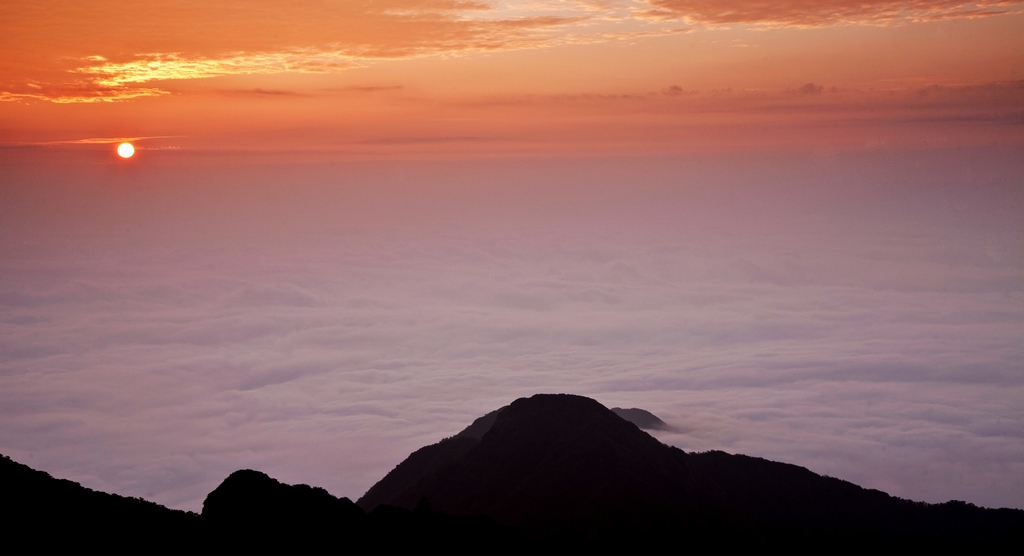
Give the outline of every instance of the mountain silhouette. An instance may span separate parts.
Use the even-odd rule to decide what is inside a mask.
[[[202,515],[174,510],[143,500],[98,492],[0,457],[0,491],[8,542],[40,549],[170,552],[240,552],[403,551],[436,548],[450,552],[515,552],[536,548],[710,549],[782,547],[806,550],[837,550],[891,548],[992,550],[1024,542],[1024,510],[984,509],[958,500],[935,505],[904,500],[788,464],[721,452],[688,453],[660,442],[639,428],[652,422],[642,410],[611,410],[586,397],[559,394],[525,397],[485,415],[454,436],[415,451],[355,503],[312,486],[284,484],[254,469],[233,472],[204,501]]]
[[[763,541],[812,546],[828,541],[848,544],[889,545],[904,544],[915,547],[930,545],[937,547],[962,546],[966,547],[995,546],[1024,541],[1024,511],[1011,509],[987,509],[959,501],[931,504],[900,499],[877,490],[863,488],[847,481],[818,475],[802,467],[743,455],[732,455],[717,450],[703,453],[687,454],[698,473],[714,482],[724,493],[731,506],[757,525]]]
[[[744,532],[742,517],[731,511],[717,487],[698,475],[682,452],[670,449],[592,399],[567,395],[539,395],[517,400],[495,414],[492,425],[481,436],[461,434],[415,452],[356,502],[366,510],[381,504],[410,508],[426,498],[436,511],[459,515],[481,514],[544,539],[594,541],[671,533],[694,536]]]
[[[208,495],[203,504],[202,518],[206,544],[219,552],[314,552],[337,551],[341,542],[347,550],[407,550],[435,547],[466,549],[496,542],[511,549],[520,542],[518,533],[481,516],[450,516],[433,512],[425,501],[413,510],[383,506],[367,514],[347,498],[336,498],[323,489],[302,484],[289,486],[255,470],[241,470],[233,473]]]
[[[143,546],[153,550],[182,551],[191,549],[200,538],[199,516],[195,513],[173,510],[149,501],[96,491],[69,480],[52,478],[49,474],[13,461],[6,456],[0,456],[0,500],[5,543],[11,548],[21,545],[23,551],[78,550],[90,547],[101,548],[106,552],[136,552]]]
[[[211,541],[223,548],[239,549],[294,548],[311,548],[328,545],[331,538],[350,537],[363,528],[364,512],[347,498],[336,498],[323,489],[302,484],[290,485],[282,483],[261,472],[250,470],[239,470],[230,475],[205,498],[201,518]]]
[[[1017,510],[988,510],[960,502],[932,505],[904,500],[788,464],[721,452],[689,454],[660,442],[592,399],[563,394],[526,397],[477,420],[460,434],[414,452],[356,502],[366,510],[384,504],[407,509],[427,499],[435,510],[456,515],[480,514],[522,530],[535,539],[602,543],[644,539],[686,538],[688,542],[716,545],[781,543],[811,547],[821,542],[840,542],[847,546],[858,544],[950,544],[985,545],[1023,538],[1024,512]]]

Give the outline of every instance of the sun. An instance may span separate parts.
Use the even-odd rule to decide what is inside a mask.
[[[132,144],[127,142],[123,142],[118,145],[116,150],[118,155],[122,158],[128,159],[134,155],[135,150]]]

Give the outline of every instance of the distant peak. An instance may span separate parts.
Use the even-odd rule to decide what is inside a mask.
[[[571,412],[600,410],[606,411],[605,407],[595,400],[583,396],[568,394],[537,394],[527,398],[519,398],[511,404],[490,412],[476,419],[467,427],[455,435],[455,438],[469,438],[480,440],[492,427],[500,415],[512,406],[520,411],[525,410],[532,412],[567,411]],[[671,430],[670,426],[651,412],[638,408],[614,408],[610,410],[619,417],[635,425],[642,430]]]
[[[639,408],[631,408],[627,409],[615,407],[611,409],[616,415],[632,423],[641,429],[646,430],[668,430],[672,427],[650,412]]]

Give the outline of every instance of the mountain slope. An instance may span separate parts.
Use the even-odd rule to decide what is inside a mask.
[[[988,510],[961,503],[931,505],[903,500],[841,480],[821,476],[797,466],[721,452],[690,454],[663,444],[592,399],[566,395],[539,395],[518,400],[494,414],[491,427],[471,425],[474,435],[457,436],[419,450],[367,492],[357,504],[368,509],[383,503],[409,509],[427,499],[433,509],[459,515],[480,514],[523,530],[536,539],[558,539],[603,542],[636,538],[685,537],[688,542],[814,545],[823,542],[874,545],[881,543],[986,544],[1022,538],[1024,512],[1017,510]]]
[[[455,514],[481,514],[542,537],[595,539],[671,530],[678,534],[744,530],[742,518],[730,510],[715,486],[695,475],[684,453],[667,447],[591,399],[566,395],[540,395],[517,400],[497,415],[492,426],[475,445],[460,445],[459,450],[465,453],[458,458],[453,438],[428,448],[444,453],[447,459],[435,458],[415,473],[410,472],[412,456],[381,481],[394,494],[380,502],[410,509],[426,497],[435,510]],[[379,501],[374,487],[358,502],[364,509]],[[398,475],[415,478],[398,485]]]
[[[25,547],[37,550],[100,547],[107,551],[138,550],[141,546],[151,550],[183,550],[193,544],[200,535],[199,516],[193,513],[175,510],[138,498],[131,498],[92,490],[68,480],[54,478],[48,474],[13,461],[5,456],[0,456],[0,498],[6,542],[10,545],[21,541]]]
[[[231,474],[204,501],[202,517],[207,543],[218,552],[293,552],[306,553],[335,552],[341,549],[351,551],[400,551],[436,548],[465,550],[489,544],[513,548],[520,542],[518,533],[487,519],[436,514],[424,505],[413,511],[388,507],[366,514],[347,498],[336,498],[321,488],[284,484],[258,471],[240,470]]]
[[[716,483],[726,495],[731,505],[760,526],[763,535],[769,539],[799,538],[810,544],[821,538],[870,539],[874,541],[929,543],[941,545],[958,544],[996,544],[996,538],[1010,543],[1024,540],[1024,511],[1008,509],[986,509],[962,502],[953,501],[940,504],[929,504],[896,498],[878,490],[866,489],[839,479],[821,476],[801,467],[743,455],[733,455],[718,451],[688,454],[696,470]]]

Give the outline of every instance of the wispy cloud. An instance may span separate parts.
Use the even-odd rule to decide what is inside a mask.
[[[30,60],[23,64],[42,76],[38,78],[5,76],[7,83],[0,83],[0,101],[46,100],[61,103],[106,102],[169,94],[164,88],[152,84],[174,80],[194,80],[221,76],[290,73],[329,73],[364,66],[375,61],[438,55],[454,55],[538,47],[562,41],[565,27],[585,23],[589,16],[584,13],[506,13],[485,3],[448,0],[417,2],[398,0],[372,0],[364,3],[330,2],[291,8],[265,2],[183,3],[155,2],[144,9],[114,1],[113,5],[85,2],[97,9],[69,15],[59,10],[49,13],[34,6],[6,6],[1,12],[17,34],[9,40],[24,42],[15,54]],[[62,46],[54,58],[53,43]],[[138,16],[126,19],[125,13]]]
[[[147,97],[152,97],[166,95],[168,91],[156,88],[145,88],[135,87],[131,88],[113,87],[91,87],[87,84],[77,87],[59,86],[46,88],[39,92],[20,92],[0,91],[0,102],[10,102],[39,100],[62,104],[95,103],[124,101]]]
[[[405,87],[401,85],[354,85],[340,89],[344,91],[363,92],[371,92],[390,91],[401,90]]]
[[[114,63],[99,58],[99,64],[78,68],[76,72],[90,76],[91,82],[100,86],[114,88],[154,81],[200,79],[226,75],[268,74],[289,72],[312,73],[323,73],[347,69],[364,65],[353,57],[340,52],[326,52],[309,49],[291,51],[249,54],[241,53],[236,55],[214,59],[191,58],[180,54],[155,54],[139,55],[137,60],[123,63]]]
[[[123,142],[135,142],[153,139],[179,138],[184,136],[178,135],[164,135],[160,136],[150,136],[118,137],[115,138],[107,137],[87,138],[74,140],[54,141],[35,143],[40,145],[53,144],[109,144]]]
[[[941,19],[982,17],[1024,11],[1024,2],[1013,0],[869,0],[865,2],[842,0],[766,2],[759,0],[607,0],[482,2],[449,0],[370,0],[361,3],[327,2],[288,7],[270,2],[174,2],[157,0],[144,4],[112,0],[105,2],[82,1],[73,8],[46,2],[0,6],[0,16],[9,23],[9,57],[25,69],[23,74],[9,74],[0,78],[0,102],[48,101],[58,103],[114,102],[171,94],[160,83],[235,75],[338,72],[386,60],[442,55],[449,56],[573,44],[586,44],[627,40],[685,32],[679,25],[718,26],[745,24],[764,26],[813,27],[848,24],[880,25]]]
[[[802,0],[783,0],[775,3],[762,0],[648,0],[650,9],[637,11],[642,16],[657,19],[681,19],[694,24],[716,25],[749,24],[773,26],[816,27],[855,24],[886,25],[901,22],[912,22],[962,18],[974,18],[1020,12],[1024,7],[1024,3],[1016,0],[981,0],[975,1],[947,0],[824,0],[809,2]]]
[[[163,135],[161,136],[136,136],[114,137],[97,137],[66,140],[43,141],[14,143],[0,143],[0,147],[21,147],[44,146],[75,145],[98,145],[111,144],[125,142],[140,142],[149,140],[160,139],[180,138],[185,136],[179,135]]]

